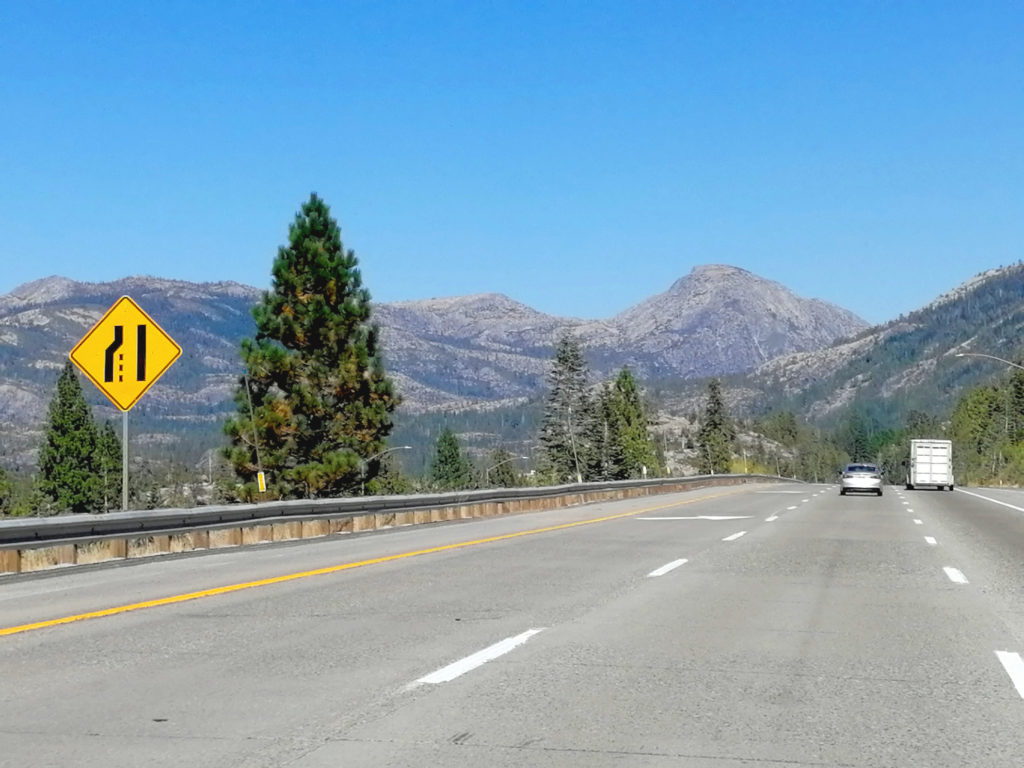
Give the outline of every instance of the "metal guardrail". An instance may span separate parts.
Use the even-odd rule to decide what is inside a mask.
[[[433,494],[280,501],[251,504],[236,504],[92,514],[76,514],[37,518],[17,518],[0,520],[0,547],[37,543],[140,534],[166,533],[190,529],[214,528],[243,522],[347,517],[380,512],[403,512],[493,502],[504,502],[623,489],[700,484],[707,484],[709,480],[736,479],[793,482],[789,479],[768,475],[706,475],[672,478],[600,482],[524,488],[505,488]]]

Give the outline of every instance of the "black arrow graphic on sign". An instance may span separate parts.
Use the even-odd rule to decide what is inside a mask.
[[[119,325],[114,325],[114,341],[106,348],[105,359],[104,382],[113,382],[114,378],[114,354],[121,346],[123,342],[123,326]]]
[[[141,382],[146,380],[146,330],[147,326],[144,324],[137,325],[137,381]]]

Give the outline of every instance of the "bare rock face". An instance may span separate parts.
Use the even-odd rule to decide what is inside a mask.
[[[613,321],[621,332],[620,348],[630,349],[646,372],[690,378],[747,371],[781,354],[820,349],[863,330],[868,325],[853,313],[822,301],[798,297],[781,284],[761,278],[745,270],[725,265],[700,266],[672,285],[670,289],[618,315]]]
[[[750,370],[776,355],[819,349],[865,328],[867,324],[849,312],[823,302],[797,297],[783,286],[734,267],[715,265],[696,268],[666,291],[611,319],[590,321],[541,313],[498,293],[376,304],[373,320],[381,326],[386,368],[394,375],[409,411],[443,408],[487,408],[521,401],[540,394],[555,342],[562,333],[572,332],[580,339],[597,374],[607,375],[627,364],[641,377],[691,378]],[[73,346],[119,296],[129,294],[185,349],[183,355],[136,407],[145,417],[179,425],[220,422],[233,407],[231,396],[241,369],[239,341],[255,332],[250,310],[260,297],[259,289],[231,282],[197,284],[151,277],[131,277],[108,283],[82,283],[52,276],[21,286],[0,299],[0,425],[38,431],[59,369]],[[114,418],[117,412],[87,384],[86,391],[102,417]]]

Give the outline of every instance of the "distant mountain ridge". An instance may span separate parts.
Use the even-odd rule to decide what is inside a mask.
[[[569,330],[581,341],[595,370],[602,375],[627,364],[642,377],[677,377],[686,379],[745,371],[781,353],[818,349],[864,330],[869,324],[851,312],[815,299],[800,298],[780,284],[735,267],[708,265],[698,267],[667,290],[607,320],[585,320],[546,315],[497,293],[376,305],[376,317],[382,326],[386,352],[395,370],[418,396],[418,408],[465,407],[497,400],[510,401],[535,395],[541,388],[556,338]]]
[[[642,377],[691,378],[748,371],[776,355],[819,349],[868,327],[854,313],[817,300],[798,297],[782,285],[733,266],[702,265],[661,293],[610,319],[586,320],[547,315],[498,293],[374,304],[374,320],[381,326],[386,365],[404,396],[406,411],[493,407],[534,398],[541,392],[555,340],[564,332],[573,332],[581,341],[596,372],[602,376],[628,364]],[[0,424],[15,432],[38,432],[56,375],[69,350],[119,296],[129,294],[185,349],[181,358],[138,405],[132,416],[171,431],[205,423],[213,430],[233,406],[230,398],[241,368],[238,352],[240,339],[255,332],[250,310],[262,294],[259,289],[233,282],[201,283],[138,276],[107,283],[79,283],[60,276],[37,280],[0,297]],[[90,397],[107,417],[117,416],[104,399],[87,386]]]
[[[745,270],[723,265],[704,265],[677,281],[669,289],[617,315],[613,320],[621,333],[619,345],[632,350],[637,357],[637,367],[649,375],[673,375],[692,378],[743,371],[787,352],[816,350],[866,329],[868,324],[852,312],[816,299],[801,298],[779,283],[761,278]]]
[[[778,356],[730,383],[734,405],[751,412],[767,404],[793,408],[812,421],[826,421],[854,405],[885,419],[895,419],[912,409],[938,415],[951,409],[962,390],[1006,371],[1004,364],[979,358],[957,357],[958,353],[978,352],[1008,359],[1024,354],[1024,261],[983,272],[917,310],[823,349]]]

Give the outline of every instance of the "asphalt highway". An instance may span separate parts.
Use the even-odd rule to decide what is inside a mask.
[[[1022,767],[1024,759],[1024,492],[995,489],[917,492],[888,487],[884,496],[839,496],[835,486],[765,484],[574,507],[546,512],[151,560],[147,562],[0,579],[0,766],[27,766],[292,766],[296,768],[368,766],[692,766],[696,768],[811,766]]]

